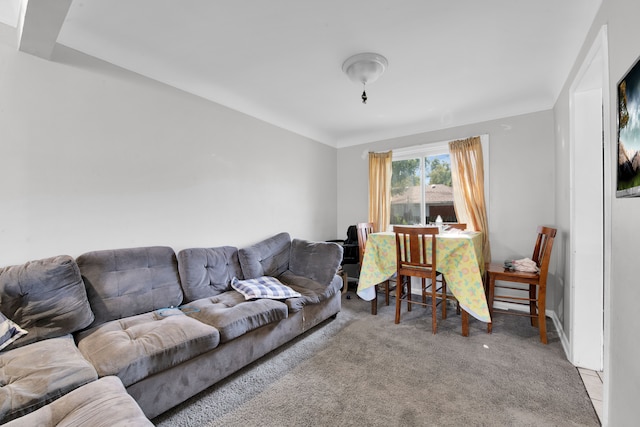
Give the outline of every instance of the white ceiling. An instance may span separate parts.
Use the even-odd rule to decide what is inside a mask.
[[[28,7],[45,2],[71,3],[56,42],[324,143],[340,147],[552,108],[602,0],[439,0],[30,0]],[[341,71],[342,62],[353,54],[370,51],[385,55],[390,63],[385,74],[367,88],[368,104],[361,104],[362,87],[350,81]],[[0,21],[17,27],[20,0],[0,0]]]

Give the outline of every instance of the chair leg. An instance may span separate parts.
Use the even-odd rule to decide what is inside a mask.
[[[529,284],[529,300],[531,320],[531,326],[538,327],[537,310],[536,286],[533,284]]]
[[[540,340],[543,344],[547,344],[546,320],[546,318],[541,310],[538,316],[539,330],[540,336]]]
[[[538,319],[537,317],[539,331],[540,335],[540,339],[543,344],[547,344],[546,316],[546,285],[542,284],[538,290]]]
[[[371,301],[371,314],[373,315],[377,315],[377,299],[378,301],[377,295],[378,291],[378,287],[376,284],[374,287],[375,295],[373,299]]]
[[[397,281],[398,279],[396,286],[396,307],[395,324],[398,324],[400,322],[401,300],[401,294],[403,286],[403,277],[399,275],[398,274]]]
[[[431,296],[432,302],[431,300],[432,310],[432,333],[435,334],[437,333],[437,311],[436,313],[437,305],[437,283],[432,283],[431,288]]]
[[[442,284],[441,288],[442,298],[442,319],[446,319],[447,317],[447,289],[446,280],[443,274],[442,277]]]
[[[348,276],[347,272],[340,268],[338,272],[338,275],[342,277],[343,283],[342,291],[342,295],[346,294],[348,290]]]
[[[462,311],[462,336],[467,337],[469,334],[469,315],[467,311],[463,310]]]
[[[390,298],[390,284],[388,280],[386,281],[385,282],[385,302],[386,306],[389,306]]]
[[[488,308],[491,321],[487,325],[487,332],[492,333],[493,306],[494,299],[495,277],[489,273],[488,286]]]
[[[407,292],[408,310],[409,312],[412,311],[412,302],[411,295],[412,297],[411,281],[411,277],[409,276],[407,276]]]

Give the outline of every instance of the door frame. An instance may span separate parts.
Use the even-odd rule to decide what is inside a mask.
[[[610,95],[609,91],[607,26],[602,26],[591,47],[570,88],[570,237],[569,241],[570,265],[570,308],[569,359],[574,365],[599,371],[603,370],[608,356],[608,333],[605,333],[610,313],[608,309],[610,276],[611,232],[612,157],[610,131]],[[585,241],[600,251],[602,262],[602,281],[578,280],[581,273],[593,265],[593,259],[586,256],[583,260],[579,251],[583,250]],[[587,198],[576,194],[584,194],[584,188],[579,188],[581,175],[594,168],[601,171],[601,187],[597,188],[599,196],[596,203],[585,203]],[[576,159],[576,153],[585,151],[585,146],[579,143],[588,141],[591,157],[597,149],[602,151],[601,164],[590,163],[587,167]],[[585,212],[581,208],[599,203],[600,212]],[[600,118],[593,115],[602,116],[600,129],[592,123]],[[589,215],[596,220],[585,224],[584,217]],[[588,233],[598,233],[594,239],[588,238]],[[602,147],[592,146],[601,140]],[[602,243],[593,244],[598,237]],[[598,343],[595,337],[601,338]],[[600,312],[600,316],[593,315]]]

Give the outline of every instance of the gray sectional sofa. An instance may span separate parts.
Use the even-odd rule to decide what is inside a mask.
[[[342,248],[335,243],[292,240],[288,233],[281,233],[247,248],[226,247],[185,249],[176,254],[171,247],[148,247],[88,252],[78,257],[60,256],[0,269],[0,311],[15,328],[28,331],[0,351],[0,423],[19,425],[96,424],[98,420],[107,425],[151,425],[149,420],[201,391],[339,312],[341,279],[336,274],[342,258]],[[272,278],[286,286],[265,290],[256,283]],[[245,294],[248,290],[266,292],[265,298]],[[118,411],[110,410],[110,401],[117,402]]]

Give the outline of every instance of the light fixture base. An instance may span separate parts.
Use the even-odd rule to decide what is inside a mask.
[[[376,53],[367,52],[354,55],[345,60],[342,66],[343,72],[353,81],[364,85],[373,83],[384,73],[388,65],[387,59],[383,56]]]

